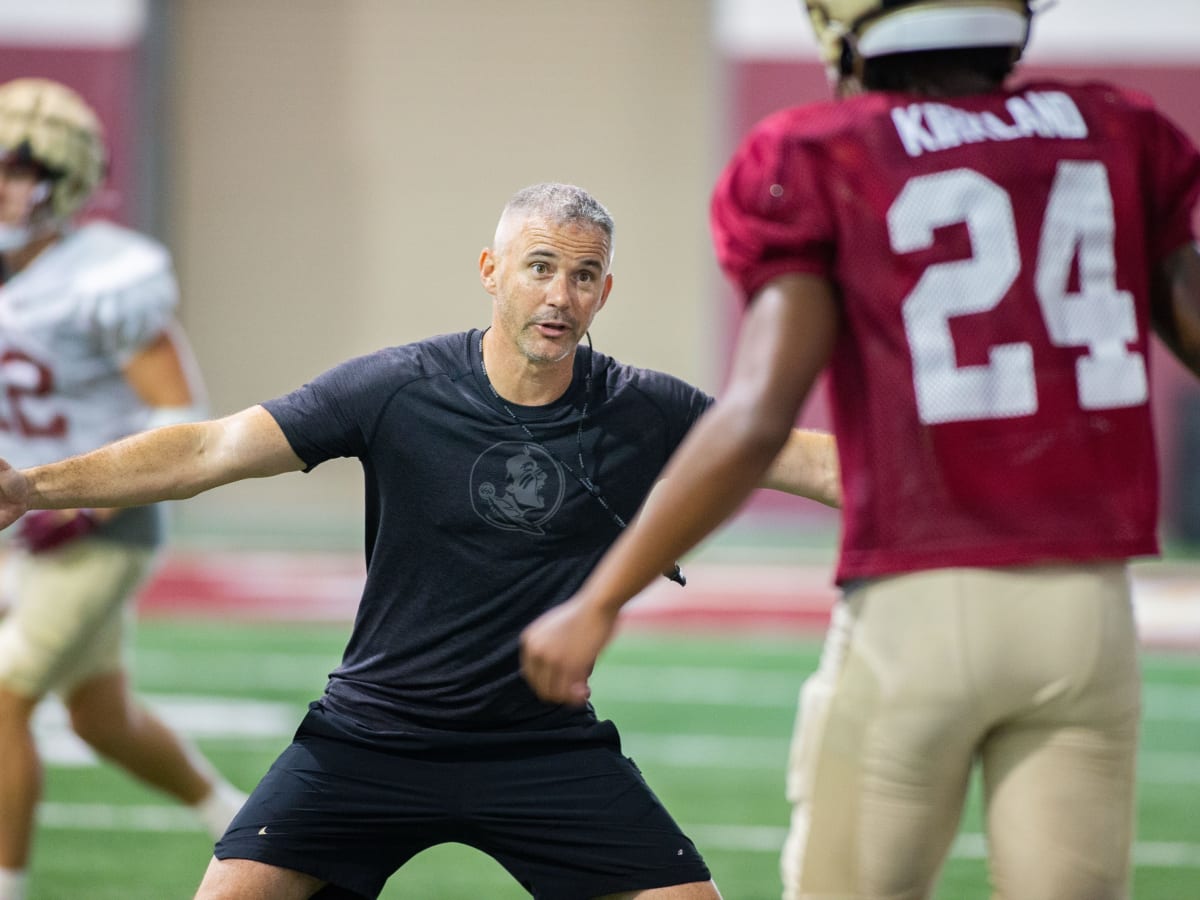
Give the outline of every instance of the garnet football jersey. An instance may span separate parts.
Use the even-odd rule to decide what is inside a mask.
[[[721,265],[748,298],[782,273],[814,273],[835,282],[844,314],[830,368],[831,403],[844,483],[844,526],[838,580],[944,566],[982,566],[1125,557],[1157,552],[1157,473],[1148,397],[1148,285],[1153,266],[1192,239],[1191,217],[1200,191],[1200,158],[1186,137],[1141,96],[1102,84],[1033,83],[1015,90],[948,99],[881,92],[783,111],[761,122],[740,147],[716,186],[712,207],[713,236]]]

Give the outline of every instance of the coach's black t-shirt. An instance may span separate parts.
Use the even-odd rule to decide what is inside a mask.
[[[453,739],[483,732],[499,737],[558,729],[586,731],[595,720],[593,710],[551,706],[536,699],[519,672],[518,640],[521,630],[541,612],[571,597],[620,531],[610,515],[567,469],[580,473],[580,438],[584,465],[612,510],[628,522],[685,434],[712,401],[708,395],[669,375],[628,366],[583,347],[576,353],[574,382],[561,399],[543,407],[509,406],[535,437],[532,441],[492,394],[481,366],[481,332],[474,330],[387,349],[341,364],[292,393],[264,404],[309,469],[330,458],[357,457],[364,468],[367,576],[353,631],[340,666],[332,673],[320,705],[375,738]]]

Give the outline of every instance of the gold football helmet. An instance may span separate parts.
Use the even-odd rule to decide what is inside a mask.
[[[820,46],[822,57],[831,72],[842,75],[850,74],[855,60],[906,52],[992,46],[1023,47],[1027,40],[1032,12],[1028,0],[804,0]]]
[[[0,85],[0,158],[13,158],[32,163],[45,171],[49,190],[49,210],[53,219],[63,221],[79,210],[99,184],[105,174],[106,156],[101,125],[95,113],[76,92],[56,82],[38,78],[22,78]]]

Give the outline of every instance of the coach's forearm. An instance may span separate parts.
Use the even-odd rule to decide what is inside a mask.
[[[841,505],[840,473],[835,439],[832,434],[816,431],[794,429],[763,479],[762,487],[795,494],[835,508]]]
[[[24,470],[30,489],[27,500],[29,508],[121,507],[166,500],[185,499],[224,482],[211,454],[215,421],[171,426],[134,435],[91,452],[61,461]]]

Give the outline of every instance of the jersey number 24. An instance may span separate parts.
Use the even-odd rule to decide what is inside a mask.
[[[905,254],[932,246],[935,229],[961,223],[967,227],[972,249],[971,258],[930,265],[902,304],[902,312],[913,364],[915,392],[920,420],[926,424],[1026,416],[1039,409],[1032,347],[1027,341],[992,345],[985,365],[958,365],[949,321],[952,317],[990,311],[1001,303],[1022,269],[1012,202],[1003,188],[972,169],[957,169],[910,179],[888,211],[887,221],[892,250]],[[1075,363],[1078,404],[1085,410],[1135,406],[1147,401],[1148,389],[1144,356],[1126,346],[1138,337],[1133,295],[1116,287],[1113,202],[1106,167],[1096,161],[1064,161],[1059,163],[1043,220],[1034,280],[1041,313],[1051,342],[1056,346],[1087,348]],[[1070,291],[1072,263],[1078,261],[1078,291]]]

